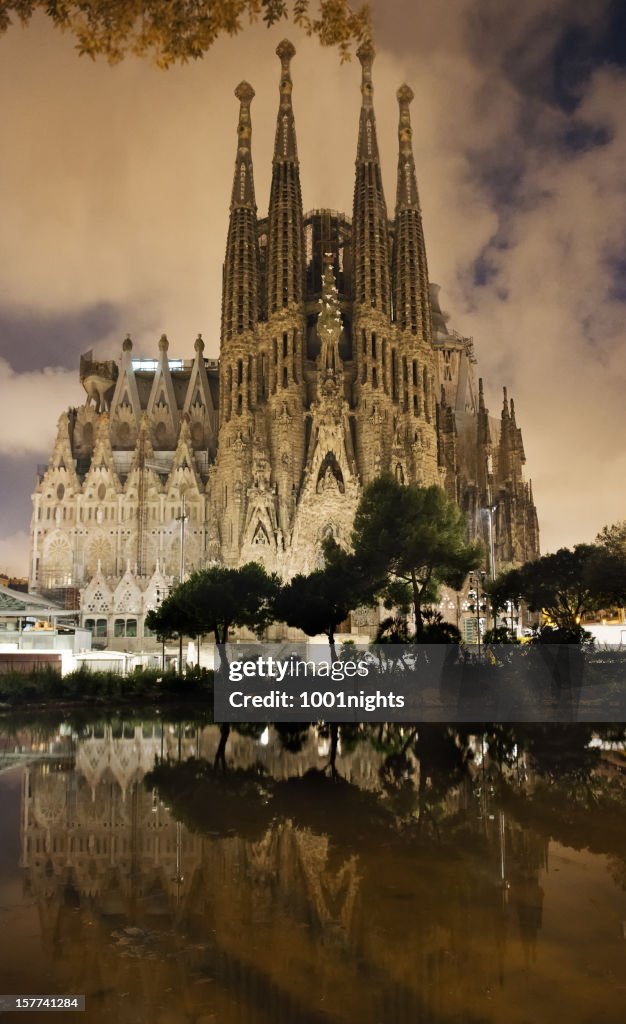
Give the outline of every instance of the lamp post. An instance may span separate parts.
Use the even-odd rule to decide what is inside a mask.
[[[495,532],[494,523],[494,515],[497,508],[497,504],[493,499],[493,458],[490,453],[487,458],[486,471],[487,478],[486,482],[487,486],[487,503],[484,510],[487,512],[488,520],[489,569],[489,576],[492,583],[496,578]],[[493,628],[496,629],[496,615],[493,611]]]
[[[184,583],[185,567],[185,525],[186,521],[189,517],[186,511],[186,503],[185,492],[183,491],[181,496],[182,500],[180,513],[176,518],[180,525],[180,553],[179,576],[179,582]]]
[[[477,570],[469,574],[469,578],[470,586],[475,594],[475,603],[477,633],[478,655],[480,660],[481,654],[481,612],[486,606],[481,605],[480,592],[481,581],[484,583],[484,578],[486,574],[484,570],[480,571]],[[483,599],[485,597],[483,588]]]
[[[187,518],[185,492],[182,490],[181,499],[181,513],[176,517],[180,524],[180,553],[179,582],[181,585],[184,581],[185,569],[185,525]],[[183,675],[182,653],[183,651],[183,637],[181,632],[179,635],[179,675]]]

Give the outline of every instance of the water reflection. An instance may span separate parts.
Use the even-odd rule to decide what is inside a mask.
[[[383,726],[327,732],[310,727],[233,731],[225,738],[218,728],[155,721],[47,731],[25,730],[3,738],[1,749],[22,777],[21,830],[22,913],[37,909],[39,934],[29,945],[34,993],[40,960],[50,964],[58,992],[86,993],[89,1020],[307,1024],[311,1022],[514,1022],[547,1020],[558,1013],[574,1021],[624,1021],[622,920],[626,920],[624,790],[620,768],[588,747],[591,731],[563,734],[553,727],[456,732],[439,726],[417,729]]]

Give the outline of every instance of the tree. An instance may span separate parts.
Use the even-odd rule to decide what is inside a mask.
[[[194,635],[213,634],[223,663],[228,664],[224,646],[227,642],[230,629],[235,626],[248,628],[257,633],[262,631],[274,620],[274,604],[280,589],[280,582],[277,576],[268,574],[262,566],[256,563],[248,563],[238,569],[217,566],[194,573],[189,579],[175,588],[157,610],[150,612],[147,621],[150,628],[162,635]]]
[[[460,588],[469,570],[478,565],[481,558],[481,546],[466,541],[467,525],[463,513],[438,486],[401,485],[390,474],[380,477],[367,486],[357,509],[352,537],[355,560],[365,578],[369,577],[378,591],[388,602],[401,603],[402,596],[409,596],[415,613],[417,639],[420,643],[424,636],[424,605],[435,599],[439,583]]]
[[[370,34],[369,12],[366,4],[354,9],[349,0],[320,0],[317,12],[313,13],[311,0],[51,0],[0,0],[0,32],[5,31],[16,17],[23,24],[28,23],[35,12],[41,10],[51,19],[54,26],[73,35],[80,54],[92,57],[103,56],[113,65],[128,55],[152,58],[160,68],[201,58],[221,35],[237,35],[245,25],[261,18],[268,27],[288,18],[309,35],[316,36],[323,46],[338,46],[342,60],[349,58],[351,44],[364,41]]]
[[[626,519],[605,527],[600,531],[595,540],[595,544],[604,548],[611,553],[617,556],[626,556]]]
[[[500,601],[524,599],[531,611],[543,611],[550,619],[557,632],[551,632],[552,642],[578,642],[583,637],[580,622],[584,616],[615,604],[621,604],[626,598],[626,555],[617,555],[600,545],[578,544],[573,549],[561,548],[555,553],[544,556],[498,577],[491,592]]]
[[[276,617],[291,626],[298,628],[310,636],[321,634],[327,635],[331,650],[332,660],[337,660],[335,645],[335,634],[338,627],[356,607],[372,602],[373,589],[370,583],[370,577],[362,574],[353,556],[343,550],[332,539],[324,544],[326,566],[307,575],[299,574],[284,586],[275,604]]]
[[[147,613],[145,621],[147,627],[156,634],[159,640],[164,643],[175,638],[179,640],[179,674],[182,674],[183,665],[182,660],[182,642],[184,636],[197,636],[200,632],[197,626],[194,608],[187,601],[185,592],[180,585],[172,591],[156,609],[152,609]]]

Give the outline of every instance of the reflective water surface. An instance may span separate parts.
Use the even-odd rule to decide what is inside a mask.
[[[581,1024],[622,1024],[626,1018],[626,764],[616,744],[589,745],[594,733],[582,727],[507,728],[454,732],[444,727],[356,726],[327,733],[313,727],[246,727],[227,736],[216,727],[152,721],[22,724],[5,719],[0,729],[0,993],[85,993],[88,1021],[218,1024],[372,1024],[434,1022],[537,1024],[558,1019]]]

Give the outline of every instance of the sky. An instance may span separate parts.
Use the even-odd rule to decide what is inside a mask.
[[[393,211],[397,157],[397,87],[405,81],[413,88],[414,143],[430,272],[455,329],[473,338],[490,412],[499,416],[504,384],[514,399],[537,504],[543,552],[593,539],[603,525],[626,518],[626,4],[606,0],[373,0],[375,104],[387,206]],[[85,400],[78,378],[79,353],[90,349],[111,359],[130,331],[136,354],[155,355],[160,334],[168,333],[172,357],[192,358],[194,337],[202,331],[208,356],[218,355],[221,281],[239,109],[233,90],[243,78],[253,84],[253,158],[259,215],[267,212],[279,77],[275,46],[286,35],[295,42],[294,102],[305,209],[328,207],[351,213],[360,90],[360,69],[284,24],[270,31],[260,24],[216,43],[202,61],[163,71],[134,58],[114,67],[77,56],[72,38],[53,30],[43,15],[25,28],[13,26],[0,39],[0,92],[3,109],[0,160],[0,569],[26,575],[31,496],[37,464],[47,462],[60,412]]]

